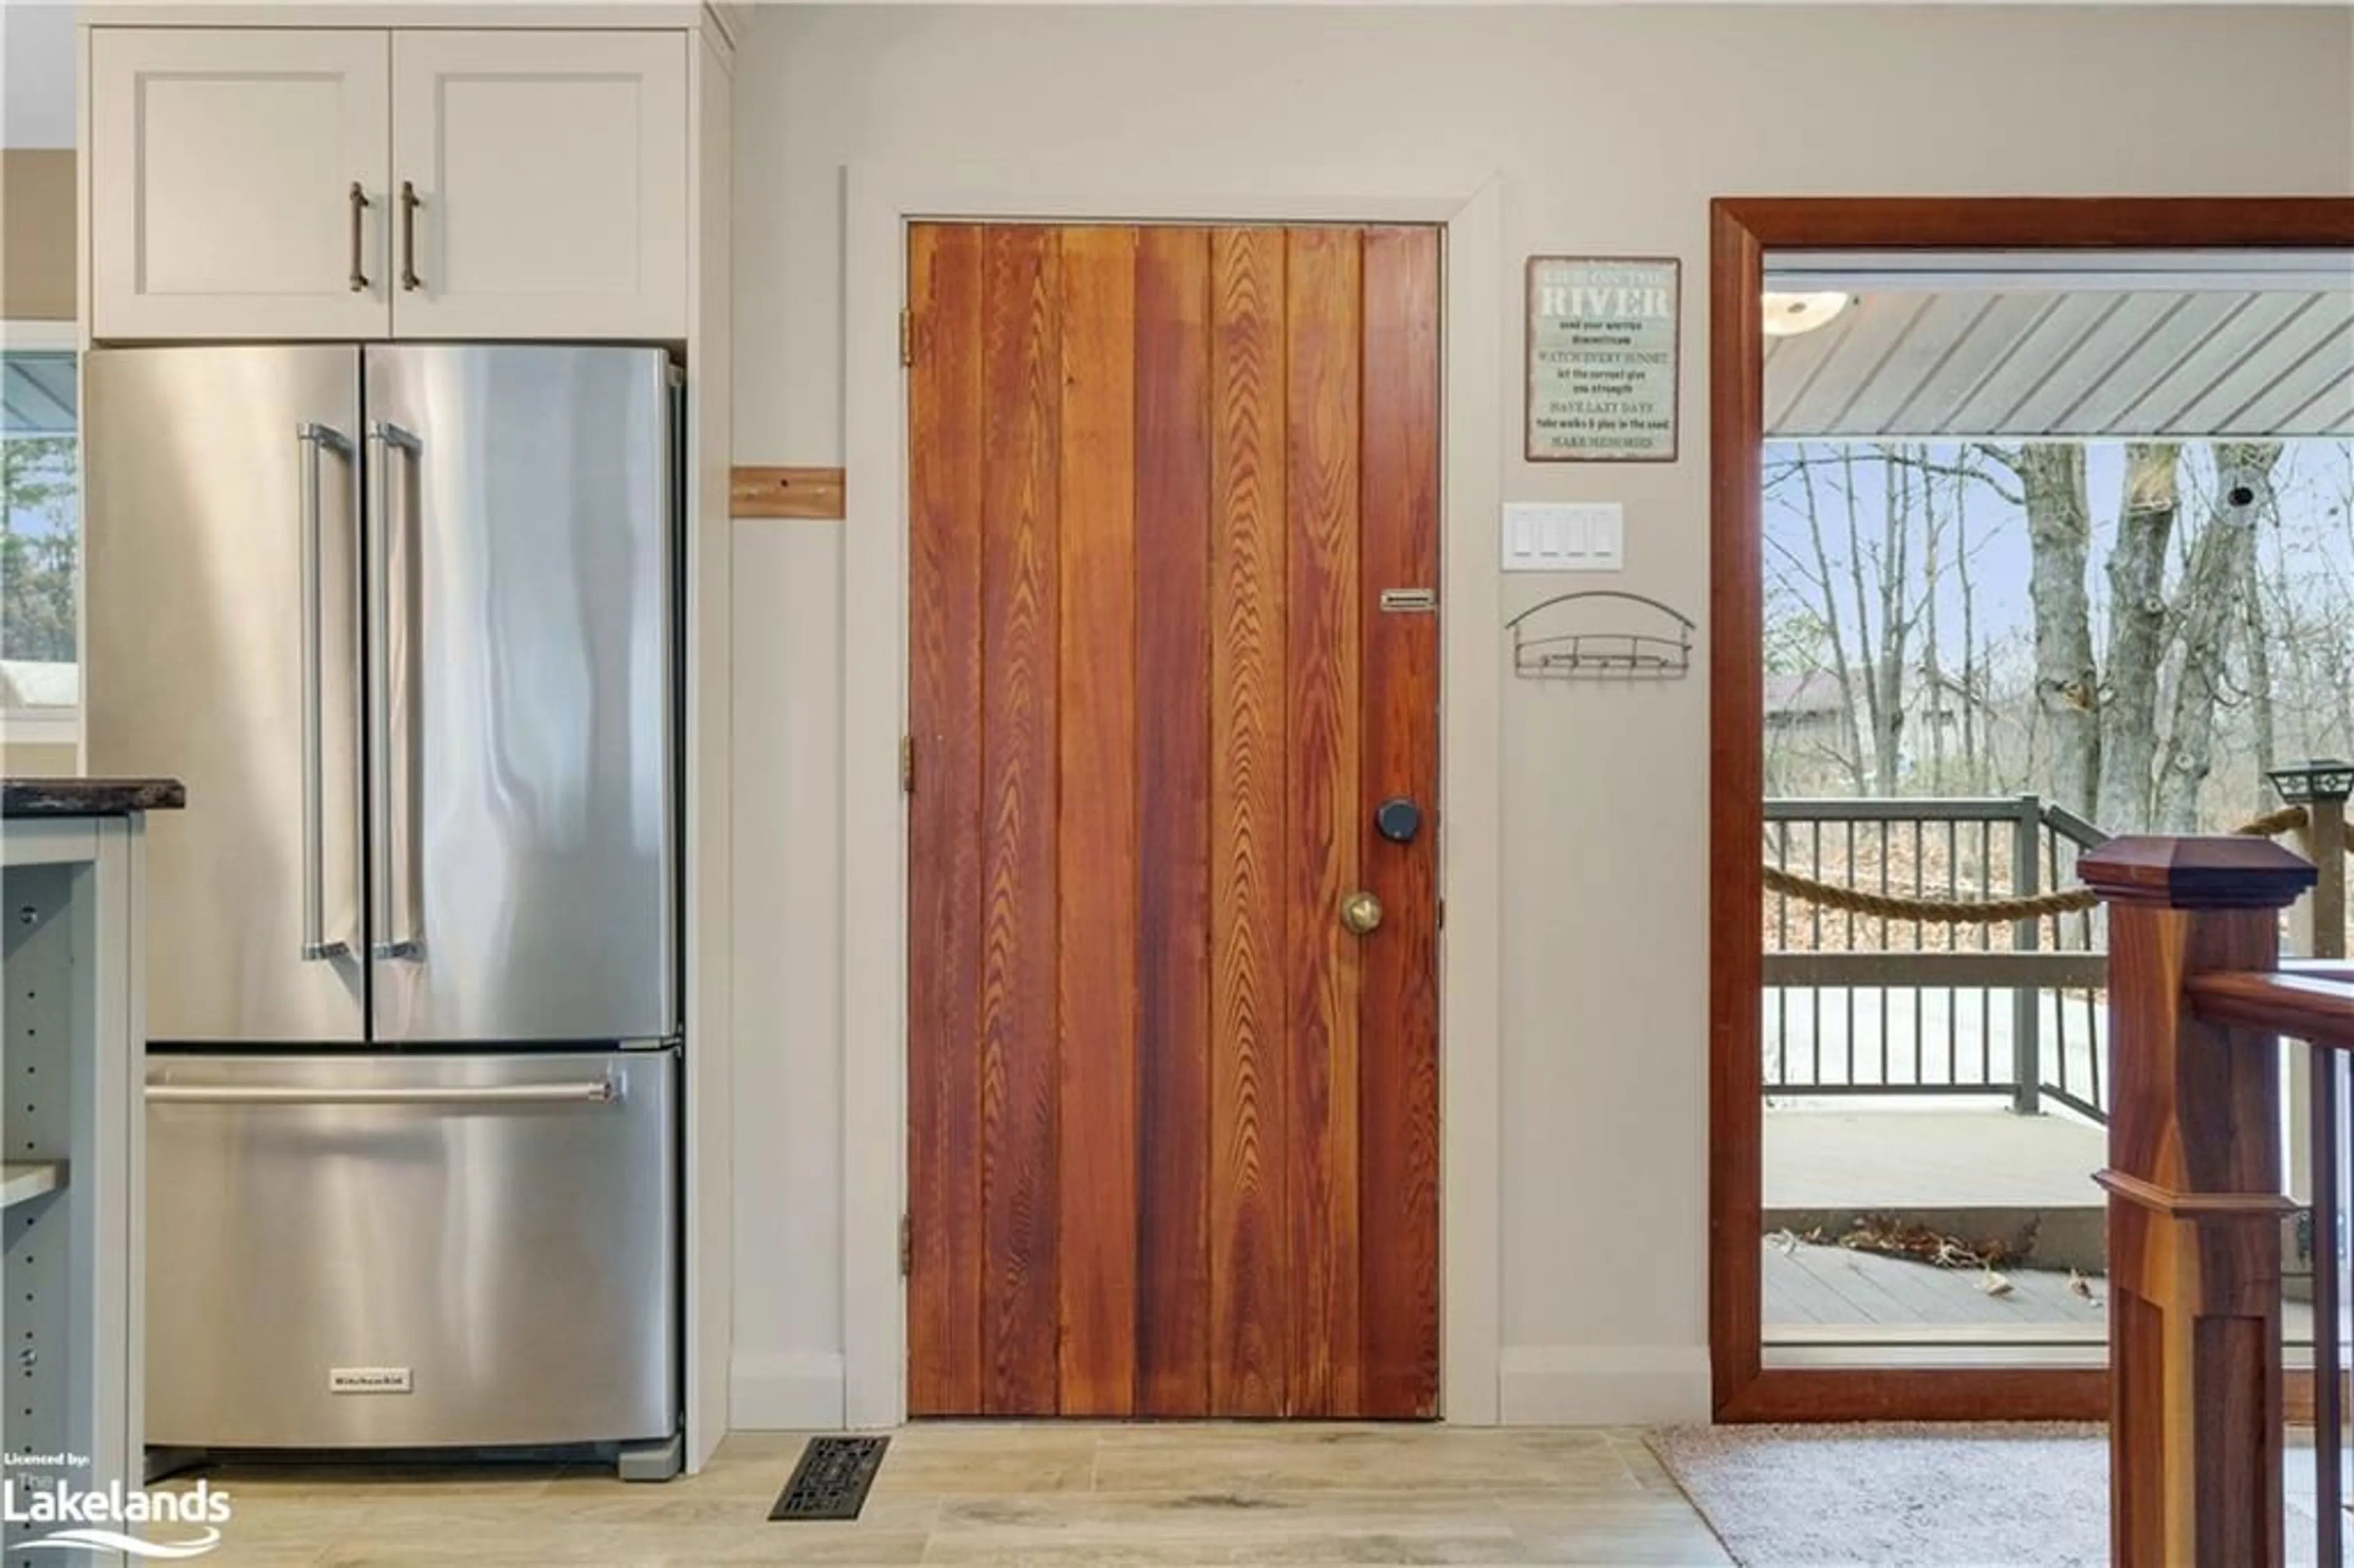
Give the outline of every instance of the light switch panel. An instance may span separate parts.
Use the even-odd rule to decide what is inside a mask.
[[[1508,503],[1503,506],[1500,529],[1501,567],[1507,571],[1573,572],[1616,571],[1623,568],[1623,506],[1614,503]]]

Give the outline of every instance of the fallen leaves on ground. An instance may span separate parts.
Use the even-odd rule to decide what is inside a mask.
[[[2010,1245],[1997,1238],[1974,1243],[1939,1232],[1915,1220],[1886,1214],[1866,1214],[1859,1216],[1847,1233],[1838,1238],[1838,1245],[1850,1249],[1913,1258],[1939,1267],[1988,1269],[2020,1260]]]

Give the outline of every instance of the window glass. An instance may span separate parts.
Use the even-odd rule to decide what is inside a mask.
[[[78,384],[75,355],[69,349],[0,349],[0,494],[5,497],[0,534],[0,710],[71,709],[80,701],[76,615],[79,556]]]

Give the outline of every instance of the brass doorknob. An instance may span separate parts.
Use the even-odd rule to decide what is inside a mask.
[[[1345,895],[1340,905],[1341,922],[1350,932],[1362,936],[1373,932],[1382,923],[1384,909],[1379,898],[1370,891],[1357,891]]]

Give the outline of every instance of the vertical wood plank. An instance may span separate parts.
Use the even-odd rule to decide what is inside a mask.
[[[1362,234],[1351,228],[1296,228],[1288,234],[1286,535],[1289,545],[1287,638],[1288,830],[1285,837],[1290,1025],[1286,1146],[1293,1306],[1287,1413],[1320,1417],[1353,1411],[1359,1399],[1358,1004],[1367,938],[1348,933],[1336,917],[1342,897],[1360,885],[1359,509]]]
[[[1437,616],[1383,613],[1379,596],[1384,588],[1438,586],[1439,244],[1435,228],[1369,229],[1363,246],[1362,508],[1363,784],[1357,800],[1363,881],[1389,911],[1382,929],[1364,945],[1360,1021],[1360,1210],[1363,1384],[1356,1414],[1390,1419],[1437,1414],[1440,1322],[1437,971]],[[1378,803],[1402,796],[1424,809],[1422,832],[1405,845],[1383,839],[1372,822]]]
[[[1061,235],[1059,588],[1060,751],[1059,913],[1060,1033],[1059,1176],[1060,1411],[1069,1416],[1125,1416],[1134,1410],[1139,1219],[1138,1059],[1137,538],[1135,529],[1135,228],[1068,228]]]
[[[982,411],[981,231],[970,227],[919,225],[910,230],[909,299],[922,351],[910,376],[910,730],[924,758],[925,789],[909,802],[909,1151],[912,1243],[909,1286],[908,1404],[912,1414],[973,1414],[983,1409],[979,1042],[975,1007],[980,983],[980,764]]]
[[[1214,639],[1212,659],[1211,900],[1214,1038],[1211,1200],[1212,1273],[1211,1402],[1221,1415],[1277,1415],[1285,1410],[1290,1280],[1284,1150],[1288,1045],[1284,846],[1287,842],[1284,241],[1278,230],[1220,229],[1214,234],[1211,389],[1213,455],[1210,615]]]
[[[1208,599],[1211,556],[1210,234],[1202,228],[1148,228],[1140,234],[1136,281],[1135,424],[1139,708],[1153,716],[1138,732],[1140,919],[1138,924],[1140,1206],[1138,1219],[1137,1412],[1169,1418],[1211,1414],[1209,1204],[1211,1138],[1210,870],[1211,671]]]
[[[1059,337],[1059,249],[1055,230],[1033,227],[990,227],[984,234],[987,467],[983,482],[983,925],[980,1029],[982,1052],[982,1201],[986,1229],[985,1411],[992,1414],[1049,1415],[1057,1413],[1056,1153],[1057,875],[1056,852]]]
[[[2169,1418],[2164,1351],[2165,1319],[2161,1309],[2122,1282],[2111,1281],[2108,1319],[2115,1347],[2111,1359],[2111,1464],[2110,1485],[2112,1563],[2129,1564],[2166,1562],[2165,1488],[2150,1486],[2145,1478],[2165,1475],[2167,1446],[2162,1435]],[[2147,1233],[2138,1215],[2130,1215],[2121,1228],[2136,1230],[2131,1241],[2139,1247]]]

